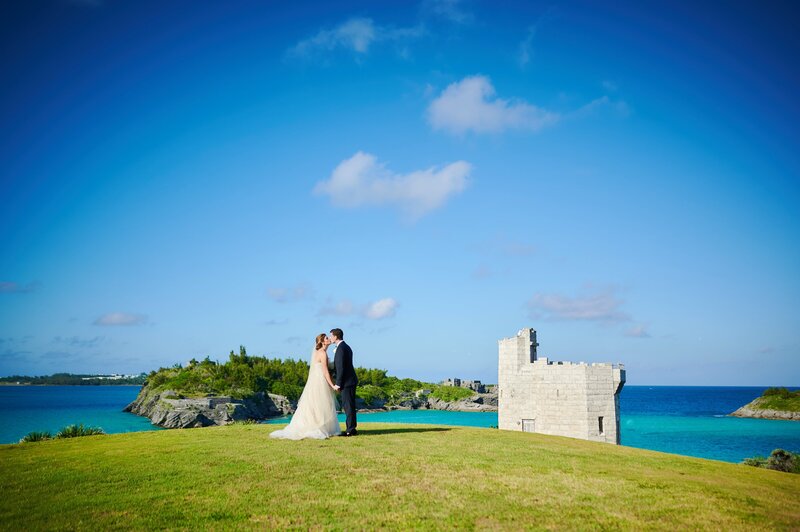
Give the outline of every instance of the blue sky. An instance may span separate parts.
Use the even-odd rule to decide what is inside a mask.
[[[474,1],[267,3],[42,0],[3,5],[0,20],[0,157],[0,375],[69,372],[140,372],[206,355],[222,360],[242,343],[251,354],[307,359],[316,333],[342,327],[360,365],[385,368],[395,375],[436,381],[453,375],[496,382],[497,341],[528,325],[538,329],[541,354],[557,360],[623,362],[631,384],[742,385],[797,385],[800,381],[800,212],[800,165],[796,11],[792,4],[623,2],[612,8],[586,2],[491,3]]]

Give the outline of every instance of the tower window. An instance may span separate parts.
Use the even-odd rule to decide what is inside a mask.
[[[599,433],[600,435],[604,435],[604,419],[601,415],[599,418],[598,416],[598,421]]]

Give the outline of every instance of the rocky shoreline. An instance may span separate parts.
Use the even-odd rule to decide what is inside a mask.
[[[241,399],[225,396],[211,396],[199,398],[186,398],[171,390],[152,392],[144,386],[134,401],[123,410],[151,419],[152,424],[166,428],[188,428],[227,424],[250,419],[257,420],[285,416],[294,412],[297,404],[283,396],[261,392],[248,399]],[[470,397],[452,402],[443,401],[429,396],[412,395],[392,405],[381,402],[377,404],[367,404],[357,398],[358,411],[363,413],[423,409],[468,412],[490,412],[497,411],[497,393],[483,394],[477,393]]]
[[[272,394],[259,393],[250,398],[244,399],[220,396],[197,398],[185,398],[170,389],[153,394],[144,386],[135,400],[123,410],[151,419],[152,424],[166,428],[186,428],[228,424],[237,421],[249,419],[262,419],[284,415],[293,412],[295,406],[285,397]]]
[[[800,412],[766,409],[758,407],[759,398],[738,409],[729,415],[736,417],[753,418],[781,420],[787,420],[800,421]]]

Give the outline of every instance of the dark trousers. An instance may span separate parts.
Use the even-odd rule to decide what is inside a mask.
[[[356,386],[348,386],[340,389],[342,404],[342,408],[346,416],[346,432],[349,433],[355,430],[357,425],[356,416]]]

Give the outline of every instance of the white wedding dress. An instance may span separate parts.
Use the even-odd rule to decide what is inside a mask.
[[[322,362],[315,362],[312,357],[307,382],[299,399],[297,408],[288,425],[283,429],[272,432],[269,437],[276,438],[298,440],[307,438],[316,439],[324,439],[341,434],[337,411],[335,392],[328,384],[325,378]]]

